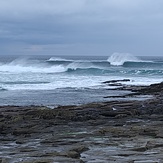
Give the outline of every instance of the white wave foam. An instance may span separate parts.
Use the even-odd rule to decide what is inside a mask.
[[[37,83],[31,84],[33,83],[27,84],[3,84],[3,87],[8,90],[51,90],[63,88],[73,88],[77,89],[97,87],[105,78],[104,79],[94,76],[91,77],[87,76],[76,76],[72,75],[68,76],[55,75],[52,75],[48,76],[44,76],[45,79],[49,80],[49,83],[41,83],[35,84]],[[42,80],[39,75],[35,80]],[[30,80],[28,76],[27,80]]]
[[[54,73],[65,72],[67,70],[64,66],[58,65],[53,66],[49,67],[44,65],[37,65],[33,66],[35,65],[20,64],[16,63],[18,64],[14,64],[12,61],[12,63],[1,65],[0,66],[0,72],[5,73],[17,73],[15,74],[22,73],[30,72],[33,73]]]
[[[54,73],[65,72],[67,69],[62,65],[53,65],[53,66],[46,64],[48,63],[43,63],[38,60],[31,60],[27,58],[18,58],[14,60],[9,63],[4,63],[6,64],[1,63],[0,66],[0,72],[3,73],[12,73],[16,74],[23,73]]]
[[[74,60],[70,60],[58,57],[52,57],[46,61],[55,61],[53,62],[58,61],[66,61],[70,62]]]
[[[109,61],[111,65],[119,66],[124,64],[124,63],[129,61],[130,62],[140,62],[142,61],[133,55],[129,53],[114,53],[107,59],[108,63]]]

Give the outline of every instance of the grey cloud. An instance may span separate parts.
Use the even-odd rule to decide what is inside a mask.
[[[156,46],[161,55],[162,45],[161,47],[160,42],[163,36],[162,28],[163,24],[162,20],[163,18],[163,0],[158,0],[156,1],[150,0],[127,0],[55,0],[2,0],[0,2],[0,47],[4,47],[10,44],[11,49],[16,51],[20,50],[21,53],[26,50],[32,52],[32,49],[38,50],[41,53],[52,53],[52,51],[60,53],[82,53],[98,53],[102,52],[103,54],[107,52],[111,53],[115,51],[122,51],[141,54],[148,53],[154,53],[154,49],[151,48]],[[6,52],[7,54],[7,47]]]

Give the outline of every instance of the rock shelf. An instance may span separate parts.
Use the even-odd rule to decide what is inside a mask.
[[[124,86],[121,87],[122,90],[132,90],[134,95],[149,95],[153,97],[143,101],[136,100],[129,100],[122,101],[117,99],[113,101],[87,104],[78,106],[59,106],[53,109],[42,106],[0,106],[0,163],[52,163],[56,162],[75,163],[101,163],[105,162],[114,163],[163,163],[163,82],[146,87]],[[111,82],[105,82],[106,84]]]

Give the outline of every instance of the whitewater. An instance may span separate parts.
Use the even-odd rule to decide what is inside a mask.
[[[130,79],[130,81],[122,84],[133,85],[150,85],[150,84],[162,82],[163,78],[163,57],[137,57],[131,54],[127,53],[115,53],[107,57],[105,56],[65,56],[61,57],[51,56],[29,56],[25,57],[9,56],[1,56],[0,61],[0,105],[55,105],[78,104],[97,101],[104,101],[103,97],[109,94],[119,94],[120,92],[107,91],[108,86],[102,83],[105,81],[114,80]]]

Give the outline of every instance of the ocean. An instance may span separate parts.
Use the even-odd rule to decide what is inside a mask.
[[[115,53],[109,56],[59,56],[61,57],[44,55],[30,56],[0,56],[0,105],[44,105],[48,106],[69,105],[75,105],[93,102],[106,101],[110,99],[102,98],[106,96],[115,96],[124,94],[128,92],[108,89],[113,87],[104,84],[103,82],[111,80],[131,79],[129,82],[123,82],[123,84],[132,85],[149,85],[155,83],[163,82],[163,57],[157,57],[155,56],[151,57],[147,56],[141,57],[137,57],[127,53]]]

